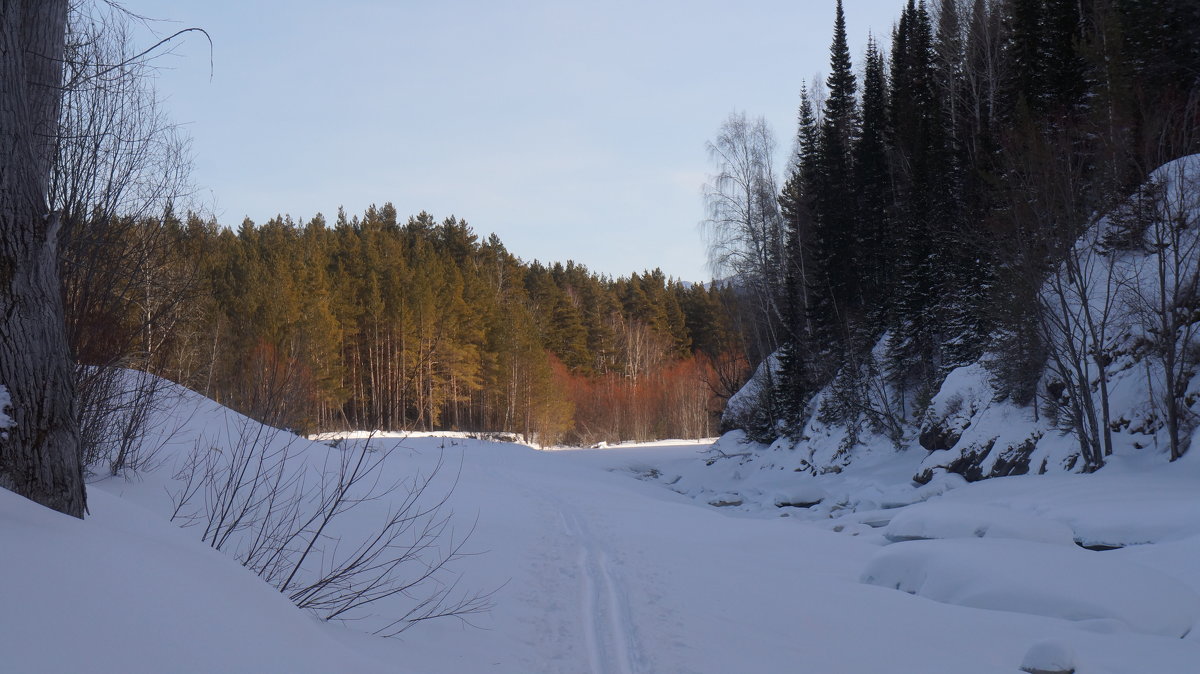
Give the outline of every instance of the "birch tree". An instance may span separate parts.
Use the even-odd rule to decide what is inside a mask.
[[[715,140],[708,144],[708,152],[717,172],[703,188],[708,217],[703,224],[709,240],[709,262],[714,275],[732,275],[739,286],[749,291],[761,316],[760,324],[755,326],[756,339],[764,356],[780,345],[775,327],[780,319],[780,303],[785,279],[783,262],[786,237],[777,197],[778,189],[773,167],[775,142],[772,132],[763,118],[749,120],[744,113],[733,113],[723,124]]]

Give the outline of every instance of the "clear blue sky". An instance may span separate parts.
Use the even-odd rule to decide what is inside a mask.
[[[746,1],[563,0],[477,1],[326,1],[125,0],[122,6],[141,15],[173,21],[153,25],[162,35],[187,26],[205,27],[213,39],[211,79],[208,43],[190,35],[160,64],[159,89],[167,96],[169,113],[192,135],[199,199],[226,225],[237,226],[245,215],[260,223],[280,212],[304,220],[321,211],[331,222],[340,205],[351,215],[391,200],[402,217],[425,210],[440,218],[453,214],[466,219],[481,236],[495,231],[513,253],[527,260],[578,261],[596,271],[617,276],[660,266],[668,275],[692,281],[709,279],[699,222],[704,218],[700,188],[711,170],[704,146],[731,111],[765,116],[777,133],[781,162],[791,147],[800,84],[827,70],[834,0]],[[845,0],[855,68],[860,68],[868,31],[887,37],[903,0]]]

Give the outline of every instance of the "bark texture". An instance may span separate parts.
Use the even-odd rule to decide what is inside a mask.
[[[56,140],[60,99],[67,5],[66,0],[0,0],[0,383],[10,391],[12,408],[8,413],[15,423],[0,439],[0,486],[61,512],[82,518],[86,506],[70,355],[65,335],[56,250],[57,217],[48,213],[47,189]]]

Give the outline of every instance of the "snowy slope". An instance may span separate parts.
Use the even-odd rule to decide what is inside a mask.
[[[1059,315],[1047,329],[1059,343],[1070,339],[1080,353],[1104,353],[1113,447],[1116,459],[1165,463],[1170,457],[1162,396],[1165,388],[1164,367],[1157,355],[1161,327],[1153,311],[1160,285],[1185,287],[1200,275],[1200,154],[1172,161],[1153,172],[1143,190],[1089,228],[1074,245],[1074,277],[1064,265],[1059,271],[1060,286],[1048,281],[1043,292]],[[832,385],[818,392],[810,405],[811,414],[798,439],[781,438],[769,447],[746,444],[737,432],[722,440],[732,453],[749,453],[741,475],[793,469],[819,474],[844,471],[853,463],[872,465],[892,457],[912,470],[911,477],[921,483],[943,480],[950,473],[973,481],[996,476],[1084,470],[1079,441],[1071,430],[1066,406],[1056,418],[1055,406],[1046,402],[1049,392],[1062,388],[1061,375],[1048,365],[1038,384],[1041,405],[1018,405],[997,391],[990,367],[1004,356],[986,352],[980,361],[951,371],[918,419],[913,417],[914,404],[878,375],[868,379],[866,406],[895,420],[904,417],[896,410],[907,409],[907,419],[883,438],[877,418],[865,414],[848,422],[824,422],[819,411],[832,394]],[[1195,361],[1200,353],[1200,304],[1187,290],[1178,290],[1175,311],[1183,325],[1178,331],[1179,351]],[[730,401],[725,422],[736,425],[753,419],[763,395],[767,367],[779,367],[773,358],[762,365],[748,384]],[[1182,370],[1182,447],[1200,420],[1200,372],[1193,361]],[[1098,359],[1093,354],[1080,359],[1081,376],[1089,382],[1096,410],[1102,410]],[[1142,216],[1142,230],[1129,224],[1138,207],[1158,215]],[[875,362],[883,362],[888,335],[884,335],[874,350]],[[743,489],[759,489],[752,479]]]
[[[1142,192],[1157,211],[1144,231],[1130,230],[1127,213],[1137,205],[1136,196],[1087,230],[1075,244],[1076,283],[1053,287],[1049,281],[1043,293],[1053,293],[1048,303],[1071,320],[1056,319],[1052,330],[1057,341],[1072,340],[1082,351],[1103,353],[1112,360],[1106,368],[1115,455],[1131,457],[1151,456],[1163,458],[1169,446],[1160,399],[1165,388],[1162,362],[1154,356],[1161,326],[1152,310],[1161,284],[1167,288],[1188,286],[1200,271],[1200,154],[1174,160],[1153,172]],[[971,473],[972,479],[1016,473],[1082,469],[1078,440],[1053,420],[1053,409],[1035,410],[998,400],[983,362],[952,371],[934,400],[925,426],[953,440],[948,448],[933,452],[922,465],[918,478],[925,479],[944,469]],[[1168,292],[1184,325],[1178,332],[1182,352],[1195,354],[1200,336],[1186,323],[1200,321],[1193,296],[1186,290]],[[1200,416],[1200,375],[1193,366],[1184,371],[1183,445]],[[1101,372],[1093,357],[1082,362],[1099,410]],[[1057,376],[1049,366],[1038,386],[1041,391],[1053,390]],[[1101,331],[1089,335],[1087,316]],[[1059,278],[1071,276],[1060,269]]]
[[[157,515],[94,488],[89,490],[90,516],[84,521],[54,513],[0,488],[0,578],[4,578],[0,611],[0,670],[15,672],[277,672],[389,671],[335,642],[326,629],[235,563],[198,542]]]

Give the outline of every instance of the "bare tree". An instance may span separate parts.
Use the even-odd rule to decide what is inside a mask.
[[[0,8],[0,316],[0,383],[11,391],[14,425],[0,441],[0,486],[67,514],[82,517],[86,507],[70,356],[66,339],[57,263],[58,216],[49,209],[47,190],[53,159],[60,100],[67,5],[65,0],[7,0]]]
[[[1054,378],[1048,392],[1056,402],[1065,403],[1071,428],[1077,433],[1087,470],[1094,470],[1104,465],[1105,457],[1112,454],[1112,429],[1108,381],[1115,345],[1111,327],[1125,281],[1122,269],[1115,264],[1114,256],[1101,254],[1093,238],[1086,236],[1067,250],[1061,263],[1050,275],[1041,293],[1038,317],[1050,357],[1050,371]]]
[[[76,360],[75,372],[85,468],[101,473],[93,463],[104,463],[103,472],[113,473],[125,468],[149,409],[154,405],[153,377],[128,376],[124,367],[153,371],[179,320],[179,308],[196,282],[196,261],[175,248],[173,205],[187,196],[190,167],[187,138],[163,114],[152,81],[151,55],[133,48],[130,13],[109,3],[73,2],[68,14],[64,82],[56,158],[51,176],[49,198],[62,223],[59,262],[63,278],[68,340]],[[130,395],[126,388],[132,384],[149,386]]]
[[[1072,147],[1070,130],[1045,135],[1029,130],[1014,135],[1014,142],[1022,145],[1007,175],[1010,230],[1005,233],[1014,256],[1005,273],[1014,288],[1011,301],[1032,303],[1033,340],[1023,336],[1023,342],[1040,346],[1032,350],[1045,358],[1043,399],[1058,421],[1076,435],[1085,471],[1100,469],[1112,450],[1108,384],[1115,340],[1112,329],[1125,276],[1112,257],[1100,254],[1095,218],[1087,209],[1085,200],[1088,192],[1088,157]]]
[[[1196,177],[1200,164],[1193,159],[1181,159],[1169,165],[1132,197],[1132,221],[1143,248],[1149,255],[1148,264],[1142,265],[1140,278],[1130,286],[1129,299],[1139,317],[1143,334],[1150,342],[1149,358],[1156,363],[1161,379],[1159,391],[1151,391],[1152,405],[1161,412],[1167,433],[1171,461],[1179,458],[1187,451],[1181,435],[1194,418],[1189,418],[1190,408],[1185,401],[1187,385],[1194,373],[1200,353],[1196,340],[1200,330],[1200,236],[1195,232],[1200,221],[1200,182]]]
[[[709,155],[717,171],[703,188],[708,218],[702,224],[708,239],[709,264],[715,276],[728,278],[735,292],[752,306],[744,332],[753,337],[746,345],[752,349],[747,355],[750,362],[756,362],[774,352],[780,345],[779,329],[786,282],[785,261],[786,233],[777,198],[778,188],[774,171],[775,138],[764,118],[748,120],[745,113],[733,113],[723,123],[715,140],[708,144]]]

